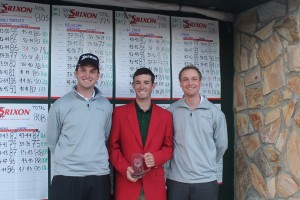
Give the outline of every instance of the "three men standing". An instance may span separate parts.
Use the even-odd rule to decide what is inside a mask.
[[[228,144],[226,120],[222,111],[200,94],[202,75],[197,67],[190,65],[183,68],[179,74],[180,85],[184,93],[184,97],[174,103],[166,110],[153,103],[151,99],[151,94],[155,87],[154,81],[155,77],[151,70],[144,68],[140,68],[134,73],[132,86],[136,94],[135,100],[126,105],[115,108],[111,119],[112,107],[108,100],[100,95],[100,91],[94,86],[100,75],[98,58],[92,54],[85,54],[80,56],[75,73],[78,83],[73,90],[55,102],[49,112],[47,127],[47,140],[49,147],[55,158],[54,175],[50,190],[51,200],[102,199],[110,199],[110,174],[108,158],[116,170],[116,177],[114,195],[116,200],[138,199],[157,200],[218,200],[217,165],[225,153]],[[143,174],[139,177],[134,176],[134,164],[131,157],[137,153],[140,157],[139,166]],[[166,190],[163,164],[171,159],[167,179],[167,195]],[[106,145],[110,133],[108,152]]]

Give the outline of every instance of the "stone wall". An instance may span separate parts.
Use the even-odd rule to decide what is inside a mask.
[[[300,100],[300,53],[300,0],[279,0],[266,3],[240,14],[234,24],[235,34],[234,49],[235,53],[234,104],[235,126],[235,196],[237,200],[275,199],[286,200],[300,200]]]

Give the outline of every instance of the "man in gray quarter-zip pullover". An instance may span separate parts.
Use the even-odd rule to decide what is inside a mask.
[[[110,172],[108,158],[108,153],[106,144],[108,140],[111,127],[112,106],[108,100],[100,95],[101,93],[95,85],[100,76],[99,67],[99,61],[98,57],[92,54],[84,54],[80,56],[75,72],[75,76],[77,80],[77,84],[72,91],[68,93],[56,101],[51,108],[48,116],[46,136],[49,148],[54,158],[53,177],[50,187],[50,200],[111,200],[111,195]]]
[[[179,74],[180,85],[184,93],[184,97],[172,104],[168,109],[173,114],[174,138],[174,152],[173,159],[170,161],[169,172],[167,176],[167,190],[168,200],[218,200],[217,165],[223,156],[228,146],[226,119],[222,111],[209,101],[204,96],[199,94],[200,91],[202,75],[198,68],[192,65],[183,68]]]

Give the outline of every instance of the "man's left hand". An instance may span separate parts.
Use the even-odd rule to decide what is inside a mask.
[[[148,168],[154,167],[155,165],[155,161],[154,157],[152,153],[145,153],[144,155],[145,163]]]

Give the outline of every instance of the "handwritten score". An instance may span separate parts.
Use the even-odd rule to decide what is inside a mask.
[[[96,85],[106,97],[112,97],[113,77],[113,68],[112,51],[113,43],[112,20],[112,11],[106,10],[68,6],[52,6],[52,31],[51,54],[51,97],[57,98],[62,96],[71,90],[73,86],[77,84],[76,78],[74,76],[74,71],[80,55],[84,53],[93,53],[99,57],[100,65],[100,79]]]
[[[46,142],[45,133],[46,121],[48,110],[48,106],[45,104],[0,104],[0,178],[0,199],[6,200],[19,199],[25,200],[40,199],[45,199],[48,195],[48,150]]]
[[[176,17],[171,17],[172,29],[172,90],[173,98],[182,98],[183,93],[180,87],[178,76],[181,69],[187,65],[192,64],[199,68],[202,74],[201,94],[205,95],[208,98],[220,99],[221,93],[219,51],[219,37],[218,22],[216,21],[192,18]]]
[[[144,67],[151,69],[155,75],[156,87],[152,94],[152,97],[158,99],[170,99],[170,93],[171,83],[170,74],[170,35],[169,16],[142,13],[124,12],[115,12],[116,40],[116,98],[131,98],[135,97],[135,93],[131,86],[132,82],[133,74],[137,69]]]
[[[0,29],[0,98],[45,98],[48,94],[48,67],[49,45],[49,36],[50,6],[48,5],[24,2],[8,1],[0,1]]]

